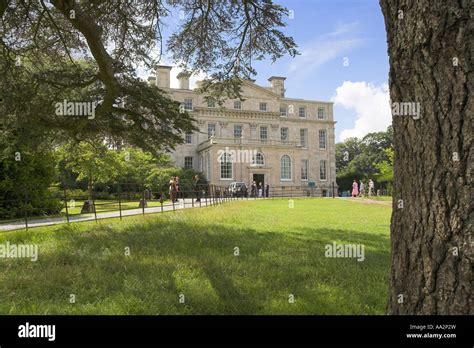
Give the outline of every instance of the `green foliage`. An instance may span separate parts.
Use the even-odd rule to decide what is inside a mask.
[[[145,152],[137,148],[128,148],[120,151],[119,156],[121,162],[120,171],[117,177],[117,182],[128,183],[138,183],[142,184],[147,182],[147,179],[152,171],[156,168],[171,166],[169,155],[163,154],[156,156],[148,152]]]
[[[384,183],[388,184],[391,180],[387,175],[387,178],[379,176],[380,171],[378,164],[383,163],[389,160],[390,153],[385,150],[392,148],[393,138],[393,130],[390,125],[385,132],[381,132],[369,133],[361,139],[355,138],[350,138],[341,143],[336,144],[336,156],[337,182],[339,187],[344,190],[349,190],[354,179],[361,180],[367,180],[371,178],[375,181],[377,185]]]
[[[92,189],[94,184],[99,183],[104,183],[110,181],[114,181],[117,177],[121,170],[122,164],[116,151],[110,150],[104,142],[98,141],[94,142],[81,142],[77,143],[71,142],[63,146],[58,150],[58,154],[61,160],[65,162],[65,168],[70,169],[72,172],[77,174],[77,180],[88,180],[89,199],[92,199]]]
[[[56,191],[51,186],[54,182],[56,175],[54,157],[51,151],[43,148],[42,151],[31,151],[25,146],[9,146],[12,144],[0,144],[5,146],[0,154],[0,219],[5,219],[25,216],[25,209],[29,215],[57,214],[62,209],[62,204]],[[16,151],[12,151],[14,147]]]
[[[153,168],[151,172],[146,181],[148,186],[152,188],[153,191],[159,191],[168,192],[169,181],[172,176],[178,176],[180,183],[180,187],[182,191],[192,191],[192,180],[195,175],[200,175],[201,178],[203,178],[202,174],[192,169],[188,169],[172,166],[174,167],[157,167]]]
[[[376,175],[377,181],[382,182],[392,182],[394,173],[393,168],[394,152],[392,148],[388,148],[384,150],[386,154],[388,159],[374,164],[378,171]]]

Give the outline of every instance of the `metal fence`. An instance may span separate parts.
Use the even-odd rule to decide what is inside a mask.
[[[23,198],[8,200],[0,200],[0,231],[5,230],[34,227],[65,222],[88,221],[110,218],[122,218],[126,216],[151,213],[162,213],[179,209],[211,206],[234,200],[269,199],[300,197],[317,197],[321,196],[334,197],[336,192],[334,187],[320,188],[310,188],[306,186],[289,186],[269,187],[265,189],[252,191],[249,187],[246,194],[242,193],[233,194],[227,187],[206,184],[200,185],[199,189],[193,188],[191,183],[183,183],[176,194],[166,189],[154,190],[139,183],[116,183],[112,185],[96,185],[91,192],[78,189],[73,189],[60,186],[51,186],[43,189],[33,188],[22,188],[15,192]],[[46,190],[48,195],[43,197]]]

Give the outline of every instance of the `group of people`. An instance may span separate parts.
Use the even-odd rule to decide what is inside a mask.
[[[269,197],[269,192],[270,188],[268,184],[265,185],[265,187],[261,181],[257,186],[256,180],[255,182],[254,180],[250,186],[250,196],[253,197]]]
[[[361,179],[360,184],[361,185],[358,184],[357,179],[354,179],[352,186],[352,197],[361,197],[365,196],[365,192],[366,190],[364,182]],[[375,194],[374,187],[375,189],[374,183],[372,179],[369,179],[368,184],[368,196],[371,196]]]

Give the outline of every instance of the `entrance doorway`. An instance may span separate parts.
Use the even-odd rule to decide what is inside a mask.
[[[253,174],[253,181],[255,181],[257,186],[257,190],[256,194],[258,197],[259,193],[259,190],[261,187],[262,191],[262,196],[264,196],[265,180],[264,182],[265,175],[263,174]],[[260,184],[261,182],[261,186]]]

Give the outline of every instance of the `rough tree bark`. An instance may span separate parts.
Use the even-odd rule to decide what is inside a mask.
[[[472,185],[473,163],[473,116],[474,112],[473,79],[474,2],[470,0],[380,0],[386,26],[390,64],[389,84],[392,107],[395,155],[394,164],[394,197],[391,227],[391,267],[388,314],[474,314],[472,293],[473,279],[473,189]],[[419,119],[408,107],[408,103],[420,103],[421,111]],[[394,115],[397,106],[403,106],[398,111],[406,110],[405,115]]]

